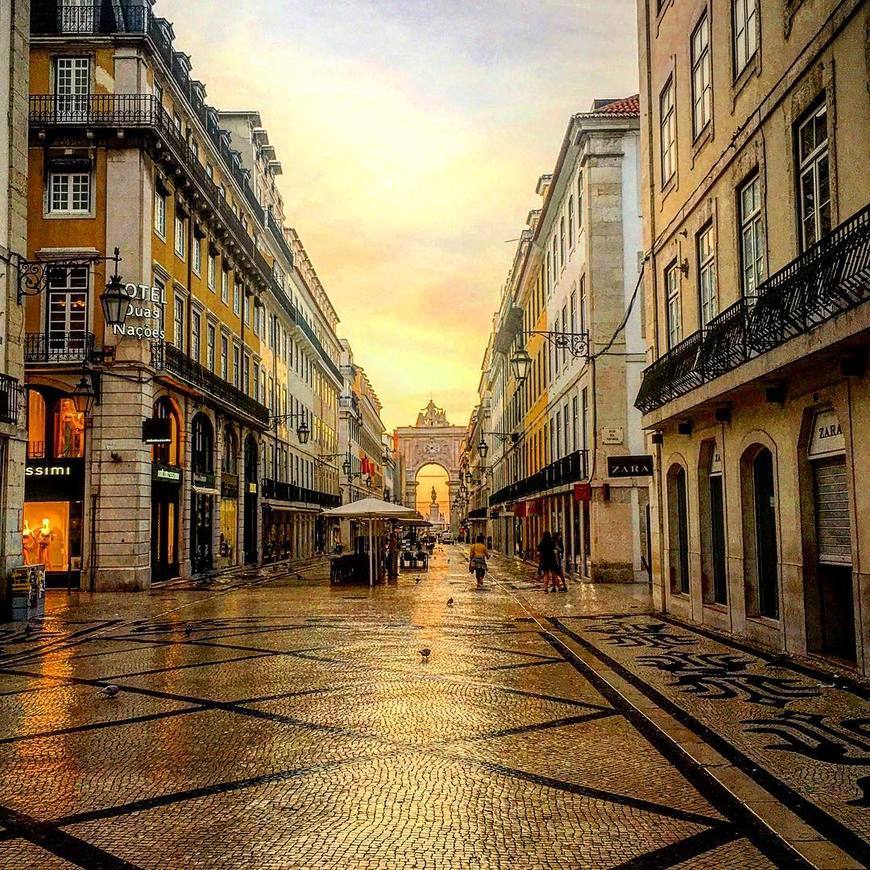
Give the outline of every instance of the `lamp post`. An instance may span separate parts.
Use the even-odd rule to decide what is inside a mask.
[[[298,418],[300,421],[297,427],[296,432],[299,443],[303,445],[308,443],[310,436],[310,429],[307,423],[307,416],[304,412],[290,413],[279,415],[274,415],[271,420],[273,426],[277,431],[277,426],[280,421],[294,420]]]
[[[95,398],[95,394],[92,386],[88,378],[87,374],[83,374],[71,397],[74,406],[77,412],[84,415],[85,417],[89,416]]]

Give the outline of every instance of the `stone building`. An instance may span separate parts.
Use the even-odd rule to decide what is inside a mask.
[[[27,105],[29,70],[29,0],[9,0],[0,5],[0,57],[5,58],[0,70],[0,102],[3,108],[0,130],[0,288],[0,610],[4,601],[7,571],[22,563],[22,508],[25,473],[25,434],[22,428],[22,387],[24,379],[22,332],[24,311],[19,294],[20,260],[26,258],[27,216]]]
[[[611,475],[608,459],[641,452],[640,414],[632,407],[644,358],[638,286],[641,242],[638,97],[595,101],[590,110],[571,117],[553,172],[540,178],[536,189],[542,205],[529,214],[505,286],[482,376],[481,411],[486,451],[490,456],[490,512],[495,546],[503,552],[531,559],[544,530],[563,534],[567,562],[576,575],[594,581],[641,579],[646,556],[648,487],[645,478]]]
[[[175,47],[172,25],[154,13],[151,2],[75,4],[36,0],[31,17],[29,209],[28,258],[47,266],[44,292],[27,300],[25,353],[28,394],[28,452],[23,527],[46,529],[46,552],[30,556],[46,563],[52,581],[100,589],[148,587],[150,581],[311,554],[315,550],[316,512],[339,501],[337,474],[322,470],[319,457],[336,451],[340,378],[336,315],[295,232],[284,227],[284,207],[276,184],[282,167],[256,112],[221,113],[207,103],[205,85],[193,77],[190,58]],[[130,298],[123,326],[107,324],[99,299],[116,266],[106,258],[119,248],[121,281]]]
[[[637,399],[658,473],[652,493],[658,531],[653,541],[655,604],[662,610],[790,652],[830,657],[866,672],[870,666],[870,491],[864,471],[870,404],[867,355],[870,321],[870,180],[866,168],[870,125],[868,82],[870,5],[855,0],[804,2],[786,0],[639,4],[643,132],[646,329],[650,358]]]

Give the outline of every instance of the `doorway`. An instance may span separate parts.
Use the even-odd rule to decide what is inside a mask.
[[[258,560],[258,450],[256,442],[250,434],[245,440],[244,455],[244,472],[245,482],[244,505],[244,554],[245,564],[254,564]]]

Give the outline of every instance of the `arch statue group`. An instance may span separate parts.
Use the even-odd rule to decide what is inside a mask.
[[[466,434],[465,427],[451,425],[444,410],[431,401],[419,414],[415,426],[400,427],[395,430],[396,448],[401,457],[403,489],[403,503],[407,506],[416,508],[417,502],[418,472],[425,466],[432,464],[440,466],[447,473],[450,508],[450,530],[455,535],[458,530],[458,517],[452,507],[460,485],[459,473],[461,444]]]

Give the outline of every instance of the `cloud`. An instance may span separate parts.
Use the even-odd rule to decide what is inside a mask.
[[[458,425],[465,422],[475,402],[480,362],[514,246],[527,211],[538,203],[533,188],[539,175],[551,169],[571,113],[588,108],[594,97],[623,95],[637,90],[634,0],[610,0],[606,14],[591,0],[249,0],[241,9],[213,0],[158,0],[156,11],[174,21],[178,47],[191,54],[195,75],[206,83],[210,102],[223,109],[258,109],[285,169],[281,182],[288,222],[298,231],[342,319],[341,327],[384,404],[383,418],[389,427],[411,423],[431,392]]]

